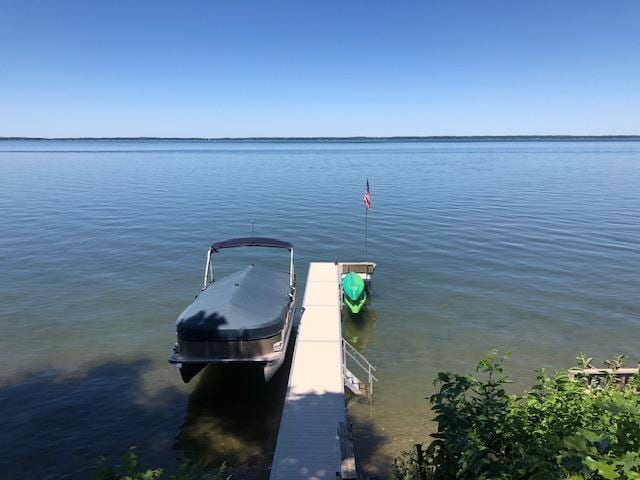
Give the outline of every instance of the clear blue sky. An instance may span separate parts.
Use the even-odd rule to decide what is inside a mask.
[[[606,0],[332,1],[92,1],[0,0],[0,136],[283,136],[581,134],[640,134],[640,0]]]

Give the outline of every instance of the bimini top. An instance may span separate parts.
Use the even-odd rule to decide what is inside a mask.
[[[280,272],[257,266],[249,266],[209,285],[177,319],[178,336],[184,340],[198,341],[209,340],[253,340],[273,336],[282,330],[290,300],[289,274]]]
[[[241,238],[236,238],[214,243],[211,246],[211,251],[216,253],[219,249],[248,246],[266,247],[281,248],[291,250],[293,249],[293,244],[291,243],[275,239],[262,237],[245,237]]]

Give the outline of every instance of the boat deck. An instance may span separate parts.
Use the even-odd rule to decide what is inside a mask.
[[[346,424],[345,400],[342,367],[342,348],[340,282],[341,266],[333,263],[314,263],[310,264],[303,304],[303,312],[300,322],[286,396],[269,480],[308,479],[335,479],[343,463],[339,432]]]

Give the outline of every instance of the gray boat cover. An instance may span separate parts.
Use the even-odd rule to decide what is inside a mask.
[[[249,266],[209,285],[177,319],[177,332],[180,339],[191,341],[222,340],[255,340],[276,335],[283,327],[290,300],[289,274],[255,266]]]

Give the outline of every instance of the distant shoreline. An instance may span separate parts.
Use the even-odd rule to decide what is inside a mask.
[[[359,136],[347,137],[213,137],[209,138],[205,137],[0,137],[0,141],[131,141],[176,141],[221,142],[364,142],[438,142],[513,141],[531,142],[540,141],[640,141],[640,135],[603,135],[599,136],[585,135],[519,135],[517,136],[400,136],[378,137]]]

